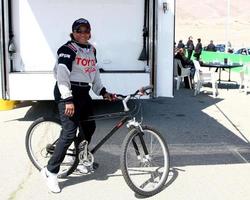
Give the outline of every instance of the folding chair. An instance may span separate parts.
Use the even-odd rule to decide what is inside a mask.
[[[243,90],[247,96],[247,91],[250,90],[250,63],[246,63],[243,67],[241,71],[240,72],[240,77],[241,81],[240,83],[239,90],[241,91]]]
[[[181,82],[184,77],[188,77],[188,78],[190,89],[192,89],[191,81],[190,76],[190,68],[184,68],[182,65],[181,61],[178,59],[174,59],[174,63],[177,76],[177,90],[179,90],[180,84]],[[178,67],[179,67],[181,71],[179,74],[178,71]]]
[[[208,83],[212,83],[213,93],[213,97],[217,97],[216,96],[218,93],[218,84],[216,78],[215,80],[215,76],[214,72],[208,71],[205,72],[201,67],[199,62],[197,60],[193,60],[193,62],[195,66],[196,69],[195,74],[195,90],[194,95],[197,96],[195,95],[199,94],[203,84]]]

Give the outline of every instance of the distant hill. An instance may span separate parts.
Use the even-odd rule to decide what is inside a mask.
[[[185,42],[190,35],[192,35],[196,44],[197,38],[201,38],[204,47],[212,39],[216,43],[225,43],[227,37],[235,48],[241,46],[250,46],[250,1],[246,0],[230,0],[231,4],[230,9],[229,29],[227,33],[227,27],[226,25],[228,20],[227,15],[227,0],[203,0],[199,1],[195,0],[176,0],[176,19],[175,23],[176,29],[176,42],[181,39]]]

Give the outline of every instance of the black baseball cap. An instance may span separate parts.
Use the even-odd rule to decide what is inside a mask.
[[[90,30],[91,30],[91,27],[89,22],[87,22],[89,21],[83,18],[79,18],[81,19],[78,19],[75,21],[74,22],[72,25],[72,32],[77,31],[75,30],[79,30],[80,26],[84,26]]]

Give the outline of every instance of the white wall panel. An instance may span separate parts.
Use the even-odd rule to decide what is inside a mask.
[[[54,98],[53,94],[55,82],[54,75],[50,72],[38,73],[10,73],[9,79],[9,83],[11,88],[10,93],[10,99],[15,100],[53,100]],[[135,92],[135,90],[140,88],[149,84],[149,78],[150,78],[148,73],[139,73],[135,74],[127,73],[116,73],[115,75],[111,73],[100,74],[103,84],[107,89],[109,91],[114,93],[127,94]],[[97,97],[91,90],[91,96],[94,98],[101,98]]]
[[[157,47],[158,45],[157,54],[157,89],[157,96],[162,96],[169,97],[173,96],[173,60],[174,52],[173,54],[174,38],[174,5],[175,1],[173,0],[158,0],[158,24],[157,26],[158,30],[158,34]],[[164,14],[163,7],[163,2],[167,2],[168,4],[168,9]]]

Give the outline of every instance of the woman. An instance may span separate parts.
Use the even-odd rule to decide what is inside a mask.
[[[77,129],[79,126],[79,143],[83,140],[87,140],[89,144],[96,127],[94,121],[82,122],[93,114],[92,100],[89,94],[90,86],[90,82],[92,85],[92,89],[96,95],[102,95],[104,99],[112,100],[112,95],[106,91],[105,87],[102,85],[98,67],[97,69],[96,50],[89,42],[91,35],[91,27],[89,23],[86,19],[80,18],[73,23],[72,28],[72,33],[70,34],[71,40],[59,48],[57,52],[58,57],[57,59],[57,63],[54,68],[54,73],[56,81],[54,92],[55,99],[58,104],[60,118],[62,126],[62,131],[59,139],[57,143],[53,154],[48,163],[47,167],[41,170],[42,175],[46,178],[47,185],[52,192],[57,193],[61,191],[58,183],[57,176],[61,164],[64,159],[67,150],[73,141],[76,135]]]

